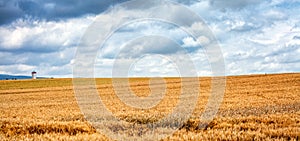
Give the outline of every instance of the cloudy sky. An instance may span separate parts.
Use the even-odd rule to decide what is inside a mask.
[[[127,0],[8,0],[0,0],[0,74],[29,75],[33,70],[37,71],[39,76],[56,77],[72,77],[75,58],[78,45],[90,25],[96,20],[104,21],[108,23],[118,17],[101,18],[111,14],[106,10],[113,8]],[[300,0],[294,0],[218,0],[172,0],[183,5],[200,16],[215,36],[221,48],[225,63],[226,75],[235,75],[265,73],[300,72]],[[117,61],[130,62],[130,67],[127,73],[131,76],[175,76],[180,73],[178,67],[172,58],[180,58],[184,54],[188,54],[195,67],[196,74],[200,76],[212,75],[210,64],[205,53],[205,47],[210,41],[204,36],[194,39],[178,27],[162,22],[148,20],[125,25],[112,34],[98,51],[95,60],[95,77],[111,77]],[[130,17],[146,11],[129,9],[124,8],[117,11]],[[173,13],[167,11],[161,14],[171,15],[178,21],[183,21],[189,16],[184,13]],[[135,36],[160,35],[143,38],[135,40]],[[196,43],[201,41],[201,45]]]

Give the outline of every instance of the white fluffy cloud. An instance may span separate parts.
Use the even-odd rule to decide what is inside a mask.
[[[296,55],[300,47],[297,37],[300,33],[297,27],[299,20],[299,14],[295,14],[299,12],[300,3],[295,1],[270,1],[268,2],[261,2],[255,6],[250,6],[252,5],[241,7],[244,9],[227,9],[225,12],[220,9],[215,19],[207,18],[208,23],[218,39],[221,45],[225,59],[227,71],[228,75],[246,74],[257,73],[269,73],[292,72],[299,72],[300,58]]]
[[[39,71],[39,75],[46,76],[52,76],[52,75],[65,77],[64,76],[68,75],[69,77],[73,66],[65,67],[65,66],[71,63],[75,53],[77,44],[85,30],[93,21],[95,17],[91,16],[87,16],[82,18],[74,19],[70,19],[65,21],[55,22],[40,21],[25,19],[21,19],[11,24],[0,27],[0,55],[2,59],[0,60],[1,70],[6,72],[9,74],[19,74],[28,75],[33,70]],[[27,68],[25,70],[20,68]]]

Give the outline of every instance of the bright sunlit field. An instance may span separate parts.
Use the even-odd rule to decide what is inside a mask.
[[[231,76],[226,78],[226,88],[224,98],[217,115],[211,123],[205,128],[198,128],[199,120],[196,116],[202,113],[209,96],[211,87],[211,78],[208,77],[200,78],[200,85],[201,91],[197,105],[190,119],[172,135],[164,139],[167,140],[300,140],[300,73],[294,73],[290,74],[280,74],[237,76]],[[0,140],[111,140],[104,134],[96,131],[84,118],[77,103],[73,90],[72,79],[45,79],[43,80],[16,80],[0,81]],[[167,115],[178,102],[180,93],[180,87],[179,78],[165,78],[167,91],[161,102],[156,106],[150,109],[142,110],[130,107],[121,102],[115,94],[112,84],[111,79],[96,79],[97,89],[100,95],[107,107],[114,115],[120,119],[131,123],[144,124],[150,122],[154,122]],[[149,96],[150,91],[148,78],[135,78],[129,80],[131,89],[137,96],[144,97]],[[130,136],[140,136],[129,131],[123,131]]]

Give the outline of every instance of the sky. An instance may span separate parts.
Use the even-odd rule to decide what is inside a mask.
[[[53,77],[73,77],[73,67],[75,63],[79,45],[90,26],[97,20],[108,23],[120,17],[111,17],[108,10],[124,4],[125,0],[0,0],[0,74],[23,75],[30,75],[33,70],[38,71],[38,76]],[[300,0],[294,0],[217,0],[170,0],[187,8],[201,17],[213,34],[219,45],[223,55],[226,75],[233,75],[300,72]],[[126,72],[128,76],[177,76],[181,74],[180,70],[190,68],[180,68],[173,59],[182,57],[192,60],[195,70],[194,74],[201,76],[209,76],[213,75],[210,62],[207,57],[205,48],[211,41],[204,36],[195,39],[178,27],[169,23],[150,20],[143,20],[122,26],[109,37],[103,46],[99,45],[95,59],[95,77],[111,77],[116,67],[115,63],[123,64],[130,63],[129,68]],[[115,12],[129,17],[149,12],[142,9],[131,9],[121,8]],[[162,12],[162,15],[170,16],[177,21],[184,21],[189,15],[185,13],[174,13],[169,11]],[[160,35],[142,38],[135,39],[135,37],[145,35]],[[196,23],[189,28],[200,28]]]

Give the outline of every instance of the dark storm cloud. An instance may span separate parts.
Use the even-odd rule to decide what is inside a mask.
[[[58,0],[54,1],[46,0],[0,0],[0,25],[7,24],[19,18],[24,17],[29,17],[37,19],[48,20],[58,20],[66,18],[70,18],[79,17],[88,14],[98,14],[108,9],[111,6],[125,1],[127,0]]]

